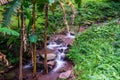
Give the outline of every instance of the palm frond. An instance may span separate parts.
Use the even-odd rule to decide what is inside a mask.
[[[4,17],[3,18],[3,24],[2,22],[3,26],[8,27],[11,21],[11,16],[15,14],[16,13],[18,8],[19,8],[21,3],[20,0],[15,0],[13,1],[12,1],[9,7],[10,8],[5,8],[6,12],[5,10],[5,13],[3,13]]]
[[[0,28],[0,33],[3,33],[8,35],[19,36],[19,33],[14,30],[10,29],[6,27],[2,27],[4,28]]]
[[[0,27],[0,33],[7,34],[8,35],[19,36],[20,35],[17,31],[10,29],[6,27],[1,27],[1,24]]]

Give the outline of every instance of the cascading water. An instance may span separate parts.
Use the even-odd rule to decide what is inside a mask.
[[[28,69],[32,68],[32,63],[30,63],[28,64],[23,66],[23,69]]]
[[[69,49],[68,48],[67,45],[63,45],[62,43],[62,46],[57,47],[58,51],[57,52],[57,58],[54,60],[56,61],[56,65],[54,69],[53,70],[53,71],[57,71],[58,70],[62,67],[63,67],[66,62],[64,60],[66,53],[65,55],[65,50]],[[75,38],[74,34],[72,35],[69,33],[67,33],[66,38],[74,39]]]
[[[23,66],[23,69],[30,69],[34,66],[33,65],[31,60],[29,63]],[[36,57],[37,61],[39,61],[40,56],[37,54]]]
[[[56,61],[56,65],[54,69],[52,70],[55,71],[56,71],[62,67],[63,67],[63,66],[65,63],[64,59],[65,57],[65,51],[67,48],[67,46],[62,46],[58,48],[57,57],[55,60]]]
[[[70,33],[67,33],[66,38],[74,39],[75,38],[74,34]]]
[[[58,47],[62,45],[63,44],[59,44],[59,46],[56,42],[52,41],[47,45],[48,50],[49,49],[54,50],[55,47]]]
[[[56,63],[56,65],[54,69],[53,70],[53,71],[57,71],[58,69],[62,67],[65,62],[64,63],[65,51],[67,48],[66,44],[65,47],[63,44],[59,44],[59,45],[55,42],[51,41],[53,42],[50,42],[47,46],[48,49],[55,50],[57,55],[57,58],[55,59]],[[63,51],[60,51],[61,50]]]
[[[55,72],[59,71],[58,70],[64,66],[65,63],[66,65],[66,61],[64,60],[66,55],[65,52],[68,48],[68,45],[66,45],[62,42],[59,44],[58,45],[56,41],[50,41],[47,46],[47,48],[52,50],[56,51],[56,54],[57,56],[55,60],[56,62],[55,68],[51,71]],[[75,37],[74,34],[68,33],[67,33],[65,37],[66,38],[72,39],[72,41]],[[23,69],[29,69],[33,67],[32,64],[32,62],[31,62],[28,64],[23,66]],[[37,60],[39,60],[39,57],[41,56],[37,55]]]

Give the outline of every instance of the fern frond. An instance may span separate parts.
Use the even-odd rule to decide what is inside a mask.
[[[4,15],[3,20],[3,24],[2,22],[3,26],[8,27],[11,21],[11,16],[15,14],[16,13],[18,8],[19,8],[21,3],[20,0],[13,0],[13,2],[11,2],[10,7],[5,9],[6,10],[4,14],[2,15]]]
[[[19,35],[19,33],[14,30],[10,29],[6,27],[2,27],[4,28],[0,28],[0,33],[4,33],[8,35],[20,36]]]
[[[1,23],[0,26],[0,33],[3,33],[8,35],[19,36],[20,35],[17,31],[10,29],[6,27],[1,27]]]

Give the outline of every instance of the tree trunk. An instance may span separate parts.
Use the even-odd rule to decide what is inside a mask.
[[[22,68],[22,59],[23,47],[23,36],[24,24],[24,15],[22,5],[21,6],[21,41],[20,52],[20,56],[19,69],[19,80],[22,80],[23,79]]]
[[[69,25],[68,24],[66,11],[64,7],[64,2],[63,4],[62,0],[59,0],[60,5],[63,11],[63,15],[64,19],[63,17],[64,23],[66,26],[67,32],[70,33]]]
[[[46,3],[45,6],[44,10],[45,12],[45,22],[44,35],[44,45],[45,53],[44,51],[45,56],[44,63],[45,72],[48,73],[48,69],[47,60],[47,54],[46,50],[47,46],[46,48],[47,44],[46,46],[47,42],[47,33],[48,21],[48,3]]]
[[[34,62],[33,67],[34,67],[33,70],[33,80],[36,80],[36,43],[33,43],[33,64]],[[32,24],[33,22],[32,27],[32,33],[35,34],[35,8],[36,0],[33,0],[33,5],[32,18],[33,18],[32,21],[33,19]]]

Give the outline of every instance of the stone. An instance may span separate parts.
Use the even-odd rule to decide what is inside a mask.
[[[48,61],[47,64],[51,66],[55,66],[55,61]]]
[[[63,40],[59,38],[55,41],[58,45],[59,44],[63,43]]]
[[[60,73],[59,78],[61,79],[65,79],[69,78],[72,72],[72,70],[68,70],[68,71]]]
[[[47,60],[54,60],[56,58],[56,54],[47,54]],[[41,57],[45,58],[45,54],[41,54]]]
[[[50,71],[55,67],[56,63],[55,61],[49,61],[47,62],[49,71]]]
[[[69,38],[64,38],[63,41],[64,44],[72,46],[70,45],[72,45],[74,40]]]
[[[54,60],[56,57],[57,56],[55,51],[53,50],[48,49],[46,50],[47,56],[47,60]],[[44,54],[45,50],[43,49],[39,51],[39,55],[43,58],[45,58],[45,52]]]

